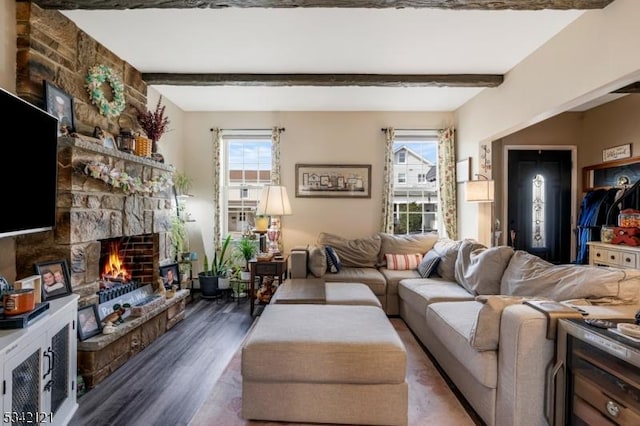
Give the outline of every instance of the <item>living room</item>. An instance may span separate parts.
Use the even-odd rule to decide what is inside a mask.
[[[505,145],[569,145],[577,147],[577,161],[573,168],[576,182],[574,205],[576,218],[582,189],[580,176],[581,168],[602,162],[602,150],[614,146],[630,143],[632,153],[638,149],[636,138],[640,131],[635,120],[629,119],[638,108],[635,94],[587,112],[566,112],[640,79],[640,59],[632,55],[639,33],[634,18],[640,17],[640,5],[631,0],[616,0],[603,10],[586,13],[508,73],[500,86],[483,92],[455,111],[431,112],[258,111],[254,112],[184,112],[165,95],[162,99],[171,120],[171,130],[160,140],[160,150],[166,161],[193,177],[193,198],[189,199],[189,210],[197,225],[190,233],[191,248],[203,256],[212,245],[214,196],[212,191],[213,171],[212,127],[228,129],[283,127],[287,130],[281,135],[281,174],[283,185],[292,191],[295,186],[294,168],[297,163],[348,163],[371,164],[373,172],[371,198],[363,200],[336,200],[295,198],[290,192],[293,214],[282,219],[284,251],[314,241],[318,234],[328,230],[349,237],[369,235],[379,230],[383,187],[381,175],[384,165],[384,134],[379,130],[390,126],[399,129],[456,127],[456,157],[460,159],[470,157],[474,174],[480,172],[481,146],[490,145],[494,156],[491,177],[499,187],[503,183],[502,150]],[[488,246],[492,245],[493,215],[488,205],[468,204],[460,195],[457,202],[458,238],[475,238]],[[0,86],[14,92],[16,88],[15,6],[9,2],[0,7],[0,19],[5,29],[0,53],[4,59],[0,76]],[[17,279],[14,239],[0,240],[1,258],[0,273],[11,280]],[[147,95],[147,106],[153,109],[161,94],[150,86]],[[495,211],[502,211],[501,191],[497,190]],[[464,194],[464,185],[457,184],[459,195]]]

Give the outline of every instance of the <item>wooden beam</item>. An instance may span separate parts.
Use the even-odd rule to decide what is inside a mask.
[[[640,82],[635,82],[630,84],[612,92],[613,93],[614,93],[635,94],[640,93]]]
[[[454,74],[450,75],[442,74],[431,75],[411,74],[182,74],[160,73],[142,73],[142,79],[149,85],[200,86],[268,86],[272,87],[283,86],[368,86],[395,87],[495,87],[503,83],[503,76],[490,74]]]
[[[473,10],[531,10],[554,9],[560,10],[579,9],[602,9],[614,0],[462,0],[314,0],[32,0],[43,9],[71,10],[76,9],[125,9],[170,8],[177,9],[206,8],[218,9],[223,8],[361,8],[382,9],[393,8],[397,9],[408,8],[464,9]]]

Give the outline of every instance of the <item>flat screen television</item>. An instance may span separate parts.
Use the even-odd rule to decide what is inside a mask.
[[[38,107],[1,88],[0,89],[0,109],[7,115],[3,121],[8,126],[15,126],[14,137],[8,137],[9,131],[5,128],[5,136],[0,144],[0,161],[3,180],[2,184],[2,212],[0,216],[0,238],[50,230],[54,228],[56,220],[57,160],[57,142],[58,122],[57,118]]]

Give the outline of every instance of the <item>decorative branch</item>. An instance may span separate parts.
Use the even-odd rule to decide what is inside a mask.
[[[140,125],[146,134],[152,141],[157,142],[168,129],[169,119],[165,115],[165,105],[161,105],[162,97],[160,96],[154,112],[149,110],[145,111],[137,110],[138,114],[137,118]]]

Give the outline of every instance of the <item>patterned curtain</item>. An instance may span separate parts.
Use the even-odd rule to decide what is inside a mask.
[[[280,185],[280,135],[284,129],[277,127],[273,127],[272,132],[272,161],[271,180],[271,184],[276,185]]]
[[[394,191],[393,168],[394,163],[393,152],[393,144],[395,136],[395,132],[394,128],[390,127],[385,129],[385,155],[383,175],[382,218],[382,227],[381,232],[393,234],[394,227],[393,218],[393,201]]]
[[[439,130],[438,156],[439,203],[440,201],[442,219],[444,224],[444,229],[447,237],[451,239],[457,239],[457,200],[456,187],[455,164],[455,130],[451,128]]]
[[[222,146],[223,146],[222,135],[222,130],[219,128],[212,128],[213,146],[213,189],[214,211],[214,222],[213,236],[214,246],[217,247],[221,244],[221,224],[220,220],[221,216],[220,202],[221,198],[220,182]]]

